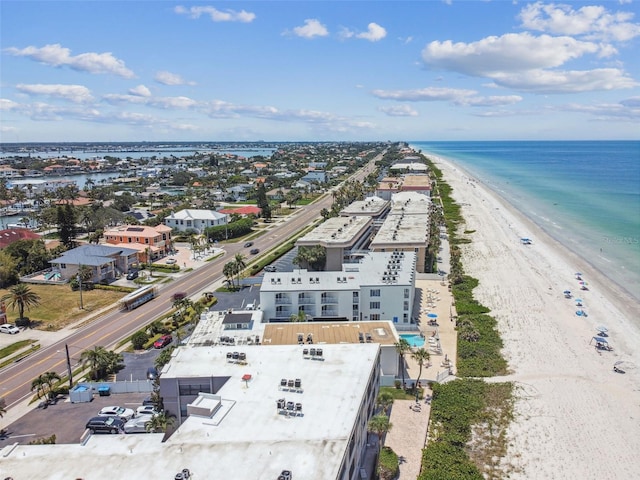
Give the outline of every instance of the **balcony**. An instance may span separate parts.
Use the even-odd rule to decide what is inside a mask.
[[[298,300],[298,304],[301,305],[315,305],[315,299],[311,297],[299,297]]]
[[[292,302],[291,301],[288,297],[282,297],[280,298],[276,298],[275,300],[275,304],[278,305],[291,305]]]
[[[336,308],[323,308],[321,312],[321,316],[324,317],[337,317],[338,315],[338,309]]]
[[[334,295],[327,295],[323,294],[321,297],[321,303],[324,304],[337,304],[339,303],[338,298],[338,296]]]

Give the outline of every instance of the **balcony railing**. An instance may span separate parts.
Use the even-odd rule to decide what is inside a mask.
[[[315,299],[310,297],[299,297],[298,300],[298,304],[301,305],[314,305],[315,303]]]
[[[321,298],[321,303],[324,304],[338,304],[338,297],[333,295],[323,295]]]
[[[291,305],[291,300],[288,298],[276,298],[275,300],[275,304],[278,305]]]

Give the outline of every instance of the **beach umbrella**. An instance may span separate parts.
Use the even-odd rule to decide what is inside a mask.
[[[578,276],[582,276],[582,273],[580,272],[576,272],[575,275]]]
[[[571,292],[569,290],[565,290],[563,293],[566,295],[570,294]]]
[[[600,326],[596,326],[596,330],[601,334],[608,332],[608,328],[602,325],[598,325]]]
[[[576,298],[575,301],[577,303],[581,303],[583,300],[580,298]]]
[[[438,317],[438,315],[434,313],[430,313],[426,316],[429,318],[434,318],[434,319]]]

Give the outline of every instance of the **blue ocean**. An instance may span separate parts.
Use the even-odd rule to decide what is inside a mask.
[[[640,141],[554,141],[436,142],[413,141],[409,145],[425,154],[432,153],[455,163],[483,182],[554,238],[583,258],[640,301]]]

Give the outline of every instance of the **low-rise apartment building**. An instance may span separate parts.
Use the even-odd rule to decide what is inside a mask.
[[[202,234],[206,228],[215,226],[226,225],[228,216],[224,213],[221,213],[214,210],[190,209],[185,209],[171,214],[165,218],[164,223],[167,226],[177,231],[184,232],[190,230]]]
[[[411,325],[413,321],[412,315],[415,287],[415,266],[416,256],[414,252],[369,252],[364,255],[358,263],[343,263],[341,271],[331,271],[315,272],[302,269],[289,272],[265,273],[260,292],[260,307],[263,311],[267,321],[278,322],[290,321],[291,317],[303,314],[308,321],[351,321],[390,320],[400,328]]]

